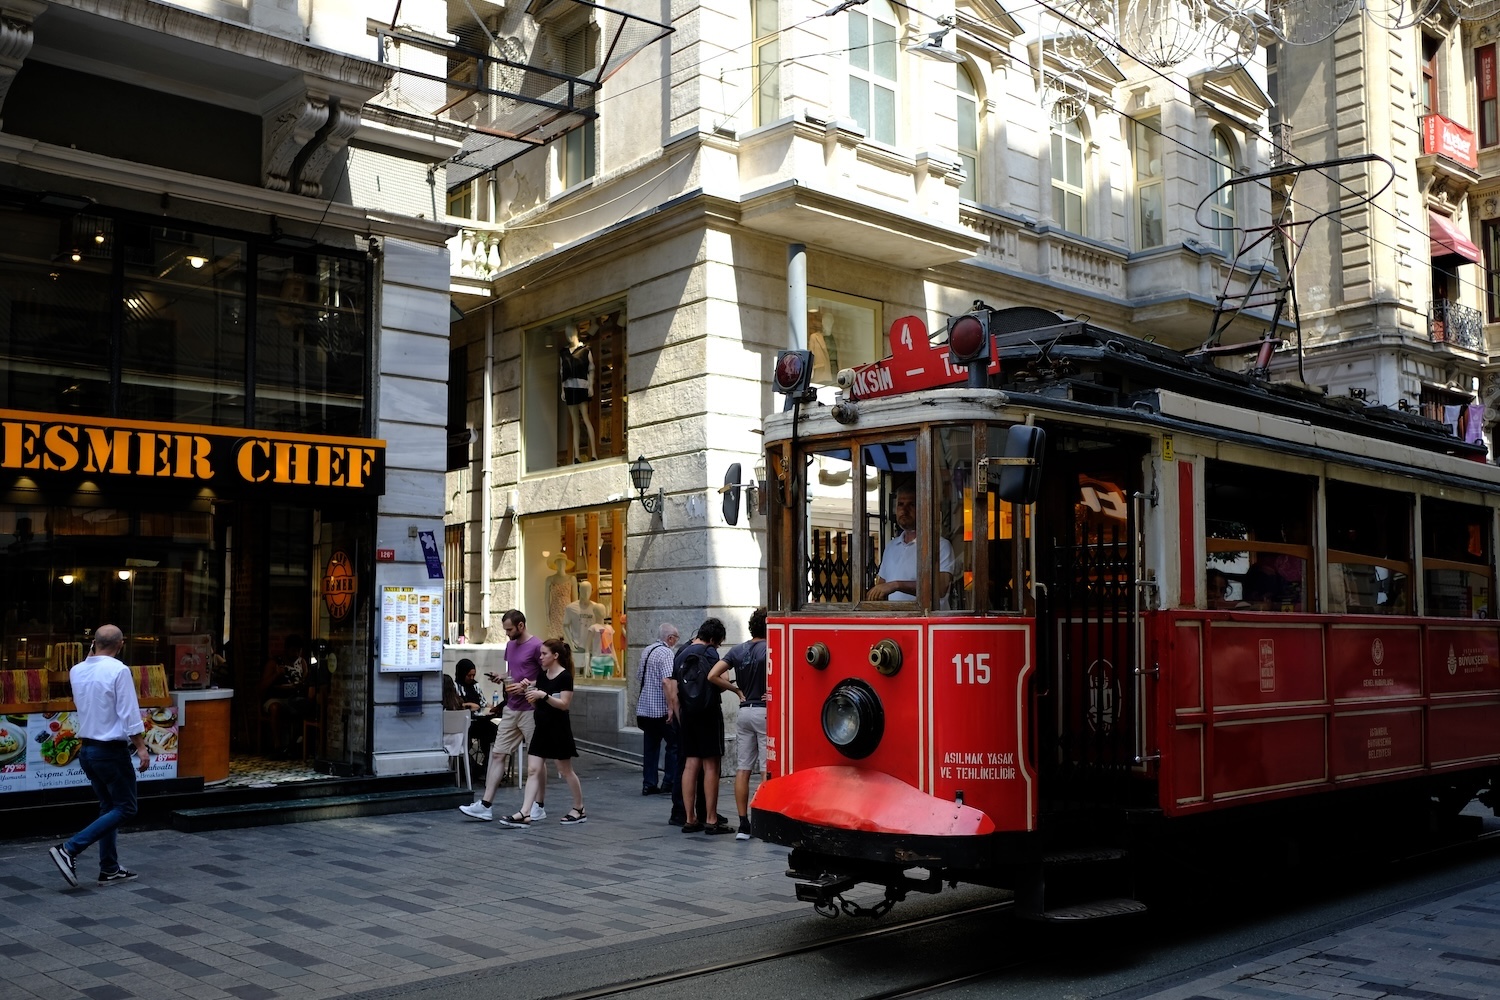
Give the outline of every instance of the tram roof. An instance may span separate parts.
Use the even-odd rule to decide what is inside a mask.
[[[1126,423],[1186,421],[1208,436],[1253,437],[1266,444],[1292,441],[1327,455],[1340,454],[1361,464],[1380,457],[1396,465],[1422,465],[1419,453],[1452,457],[1435,465],[1467,480],[1494,481],[1498,477],[1480,463],[1488,455],[1484,446],[1459,440],[1447,425],[1416,413],[1347,397],[1334,397],[1300,382],[1263,380],[1218,367],[1209,356],[1186,354],[1077,321],[1003,332],[994,337],[1001,372],[990,376],[989,391],[955,387],[923,390],[857,402],[860,425],[971,418],[975,404],[996,409],[1016,407],[1093,416]],[[803,407],[800,434],[827,434],[839,429],[828,410]],[[767,421],[768,438],[790,433],[789,414],[777,414]],[[950,413],[945,403],[960,407]]]

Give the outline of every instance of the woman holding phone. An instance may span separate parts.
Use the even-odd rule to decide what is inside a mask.
[[[525,682],[525,696],[532,705],[535,715],[535,734],[528,747],[528,775],[524,802],[520,811],[498,821],[505,827],[516,828],[530,826],[530,808],[536,800],[547,760],[554,760],[572,795],[573,807],[561,820],[562,825],[576,825],[587,821],[581,785],[571,761],[578,755],[570,721],[574,670],[570,646],[560,638],[543,641],[540,656],[542,670],[535,682]]]

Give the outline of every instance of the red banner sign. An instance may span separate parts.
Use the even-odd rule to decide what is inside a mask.
[[[1474,132],[1437,114],[1428,114],[1423,119],[1423,153],[1428,154],[1437,154],[1473,169],[1478,169],[1477,144]]]

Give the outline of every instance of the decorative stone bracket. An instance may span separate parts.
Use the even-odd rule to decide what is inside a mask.
[[[31,50],[33,43],[32,23],[37,16],[46,10],[46,4],[37,0],[0,0],[0,112],[13,81]]]
[[[305,90],[283,101],[263,118],[262,183],[266,189],[291,192],[315,198],[322,197],[322,177],[335,156],[342,151],[359,127],[363,99],[337,95],[324,88],[310,86]]]

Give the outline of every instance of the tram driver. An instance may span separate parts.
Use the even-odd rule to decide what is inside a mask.
[[[875,583],[866,596],[866,600],[915,601],[918,573],[917,512],[914,480],[904,478],[896,483],[894,495],[894,517],[900,532],[885,545]],[[938,610],[947,610],[949,591],[958,566],[953,547],[947,538],[938,536],[939,572],[934,584]]]

